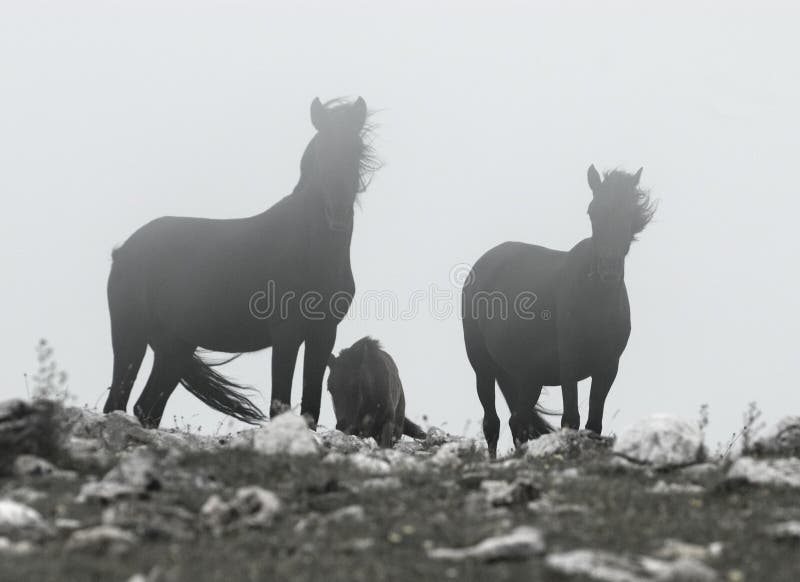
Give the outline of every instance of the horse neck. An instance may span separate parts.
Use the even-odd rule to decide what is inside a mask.
[[[317,240],[326,252],[325,254],[332,253],[337,255],[344,251],[349,252],[352,237],[353,225],[343,231],[335,231],[330,228],[324,214],[324,201],[322,195],[305,186],[302,178],[288,198],[290,204],[296,205],[297,211],[302,213],[305,230],[301,234],[308,240]]]

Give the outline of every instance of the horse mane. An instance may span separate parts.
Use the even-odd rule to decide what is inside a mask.
[[[650,223],[656,211],[658,203],[652,199],[649,190],[643,189],[638,186],[636,175],[620,169],[614,169],[604,173],[603,184],[608,186],[607,191],[619,193],[626,202],[634,204],[635,214],[633,224],[633,235],[639,234]]]

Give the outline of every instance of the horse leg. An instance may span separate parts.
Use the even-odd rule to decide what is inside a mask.
[[[131,281],[126,280],[127,272],[115,264],[112,268],[107,289],[111,331],[112,346],[114,358],[112,381],[103,411],[107,413],[116,410],[126,411],[127,404],[147,347],[147,340],[142,317],[138,311],[135,292],[136,288]]]
[[[282,333],[273,333],[272,361],[271,365],[272,387],[270,410],[270,416],[274,417],[291,408],[291,393],[292,383],[298,351],[303,338],[291,332],[294,330],[287,330]]]
[[[305,348],[303,378],[303,388],[301,408],[301,414],[310,419],[312,427],[315,428],[319,419],[321,403],[322,382],[329,358],[335,342],[337,327],[333,325],[325,325],[313,329],[305,341]]]
[[[618,360],[615,360],[612,365],[598,373],[592,375],[589,413],[586,428],[594,432],[599,435],[602,431],[602,423],[605,400],[616,377],[618,370]]]
[[[386,419],[383,424],[379,436],[378,443],[381,448],[391,448],[394,443],[395,423],[393,419]]]
[[[112,382],[109,390],[109,394],[103,409],[104,414],[117,410],[125,412],[131,391],[139,371],[147,346],[147,340],[134,331],[126,328],[121,329],[121,325],[112,323],[112,345],[114,356]]]
[[[562,428],[568,428],[576,430],[580,428],[580,416],[578,404],[578,383],[574,376],[571,366],[562,364],[560,371],[563,406],[563,411],[561,423]]]
[[[514,408],[509,423],[515,446],[519,447],[533,438],[540,436],[540,432],[537,426],[536,418],[537,413],[535,408],[542,391],[543,385],[536,383],[532,385],[528,384],[521,389],[517,391]]]
[[[154,364],[146,385],[134,408],[134,413],[144,427],[151,428],[157,428],[161,421],[167,401],[177,385],[190,362],[196,347],[179,342],[174,342],[167,345],[158,345],[154,347]]]

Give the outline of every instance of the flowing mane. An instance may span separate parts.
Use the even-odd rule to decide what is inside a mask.
[[[657,208],[657,202],[651,199],[649,191],[638,187],[638,176],[619,169],[604,172],[604,178],[603,182],[608,191],[619,193],[622,197],[618,200],[620,204],[633,204],[635,209],[633,225],[633,235],[639,234],[649,224],[653,217]]]

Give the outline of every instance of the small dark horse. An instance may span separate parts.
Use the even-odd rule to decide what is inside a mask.
[[[367,336],[355,342],[352,346],[341,351],[338,358],[331,355],[329,365],[331,369],[328,381],[328,389],[331,394],[337,421],[336,428],[349,434],[375,438],[381,447],[390,447],[405,434],[413,438],[424,439],[427,435],[420,427],[405,417],[405,401],[403,389],[396,364],[389,354],[382,349],[378,341]]]
[[[581,241],[568,253],[519,242],[506,242],[490,250],[475,263],[462,292],[462,319],[467,355],[476,375],[478,396],[484,409],[483,429],[491,455],[495,456],[500,425],[495,406],[495,380],[511,409],[510,428],[516,445],[553,430],[540,415],[537,403],[544,386],[561,386],[564,409],[561,426],[577,429],[580,423],[577,390],[577,382],[591,376],[592,380],[587,428],[600,435],[605,400],[617,374],[619,360],[630,335],[630,310],[624,279],[624,260],[635,237],[651,220],[656,206],[638,186],[642,171],[631,174],[616,170],[601,176],[592,165],[588,171],[588,182],[594,196],[588,207],[593,236]]]
[[[263,420],[264,415],[242,392],[242,387],[224,378],[194,352],[199,348],[231,353],[253,352],[272,346],[272,416],[290,406],[291,388],[298,348],[305,342],[304,378],[301,410],[315,425],[319,416],[323,374],[335,340],[337,326],[349,308],[355,288],[349,259],[356,195],[365,189],[377,165],[368,142],[367,108],[363,98],[351,104],[338,99],[324,105],[316,98],[311,105],[311,121],[317,131],[302,156],[300,180],[292,193],[264,212],[248,218],[224,220],[164,216],[142,227],[114,252],[108,290],[114,360],[113,380],[104,411],[125,410],[147,344],[154,350],[154,367],[133,412],[145,426],[158,427],[168,398],[179,383],[211,407],[251,424]]]

